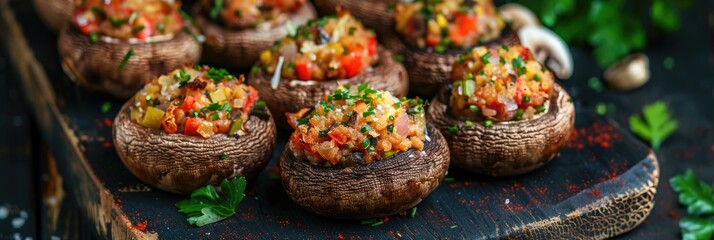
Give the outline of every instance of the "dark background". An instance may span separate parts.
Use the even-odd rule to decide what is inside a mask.
[[[575,75],[563,85],[576,86],[571,93],[582,107],[592,109],[599,102],[615,105],[615,111],[609,117],[627,129],[629,116],[640,111],[644,105],[662,99],[668,104],[679,124],[679,130],[656,152],[660,165],[660,181],[654,209],[644,224],[619,238],[632,239],[675,238],[679,236],[677,217],[685,214],[684,209],[678,205],[675,193],[671,189],[668,182],[670,177],[691,167],[700,178],[709,182],[714,181],[714,59],[712,51],[714,44],[714,1],[698,1],[692,8],[682,13],[682,26],[680,30],[665,37],[650,37],[645,52],[649,56],[652,78],[644,87],[628,92],[620,92],[606,88],[602,93],[588,87],[587,81],[592,77],[601,77],[602,69],[597,66],[588,49],[581,47],[571,47],[575,63]],[[26,211],[29,216],[26,223],[19,229],[14,229],[11,224],[12,218],[0,219],[0,239],[12,238],[16,234],[37,238],[48,238],[47,210],[42,204],[47,169],[46,160],[49,155],[35,128],[26,101],[19,88],[19,79],[8,62],[7,50],[0,47],[0,104],[4,107],[0,114],[0,206],[8,208],[12,211]],[[78,209],[71,196],[67,196],[63,202],[58,231],[55,235],[64,238],[88,237],[87,223],[80,219]],[[666,57],[671,57],[675,63],[675,68],[666,69],[663,64]],[[0,34],[6,34],[1,28]]]

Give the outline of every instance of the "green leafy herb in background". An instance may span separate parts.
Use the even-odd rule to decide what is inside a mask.
[[[594,55],[599,65],[606,66],[621,58],[632,51],[643,49],[646,45],[646,23],[651,22],[654,29],[660,32],[672,32],[678,29],[680,25],[680,18],[679,11],[692,5],[695,0],[553,0],[515,0],[534,11],[540,18],[544,25],[549,26],[567,42],[573,44],[588,44],[593,46]]]
[[[629,117],[630,130],[641,138],[649,142],[650,144],[655,150],[659,148],[664,141],[678,128],[678,122],[670,117],[670,113],[665,102],[660,101],[644,106],[643,113],[644,119],[638,115],[633,115]]]
[[[191,193],[190,198],[179,202],[175,205],[180,213],[185,214],[189,223],[200,227],[209,224],[217,222],[233,216],[236,212],[236,208],[243,199],[246,186],[246,181],[244,177],[239,177],[230,181],[225,180],[221,183],[222,197],[218,195],[214,187],[210,184],[195,190]]]
[[[674,176],[670,180],[670,184],[674,191],[679,193],[679,202],[687,207],[687,211],[690,216],[682,218],[679,223],[682,233],[682,239],[687,240],[708,240],[714,238],[714,210],[714,194],[710,185],[698,179],[690,168],[686,173]]]

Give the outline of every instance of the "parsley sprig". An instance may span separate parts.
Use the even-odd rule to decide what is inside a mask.
[[[643,113],[644,119],[636,114],[629,117],[630,129],[631,131],[643,139],[649,142],[653,149],[658,149],[661,145],[671,134],[675,132],[678,127],[678,121],[670,118],[670,113],[665,102],[660,101],[644,106]]]
[[[185,214],[189,223],[200,227],[223,220],[235,215],[237,206],[243,199],[245,195],[246,181],[244,177],[239,177],[230,181],[224,180],[221,184],[222,196],[219,196],[214,187],[210,184],[195,190],[191,193],[190,198],[179,202],[175,205],[180,213]]]
[[[686,173],[674,176],[670,180],[670,184],[674,191],[679,193],[679,202],[687,207],[687,211],[689,215],[681,219],[679,223],[682,233],[682,239],[688,240],[711,239],[714,237],[714,193],[711,186],[705,182],[698,179],[690,168]]]

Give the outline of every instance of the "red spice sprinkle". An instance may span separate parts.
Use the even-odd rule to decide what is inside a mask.
[[[113,143],[110,141],[105,141],[106,142],[103,142],[102,146],[104,147],[102,148],[108,149],[113,147]]]
[[[450,189],[451,188],[455,188],[461,186],[461,184],[457,183],[453,183],[449,184]]]
[[[535,188],[535,191],[539,194],[543,194],[547,193],[548,189],[544,187],[539,187]]]
[[[678,220],[681,218],[681,215],[675,211],[673,210],[672,210],[668,212],[668,216],[671,218]]]
[[[568,141],[566,144],[566,147],[581,150],[588,146],[598,146],[605,149],[609,148],[613,146],[614,141],[620,139],[620,135],[615,131],[613,126],[608,124],[603,124],[595,122],[590,126],[585,128],[575,129],[572,130]]]
[[[516,211],[519,211],[524,209],[525,208],[521,205],[516,205],[512,208]]]
[[[111,127],[113,123],[112,120],[108,119],[110,118],[105,118],[104,120],[104,124],[109,127]]]
[[[577,192],[578,190],[578,186],[573,184],[569,184],[567,187],[567,190],[571,192]]]
[[[145,231],[147,226],[148,222],[149,221],[145,220],[142,222],[138,222],[135,227],[137,230],[141,231]]]
[[[594,189],[596,190],[592,191],[592,195],[595,196],[599,196],[601,193],[602,192],[598,189]]]
[[[346,238],[343,233],[338,233],[337,238],[340,240],[345,240]]]

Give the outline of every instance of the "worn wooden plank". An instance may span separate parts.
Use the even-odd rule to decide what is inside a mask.
[[[332,238],[384,238],[388,237],[427,238],[598,238],[614,236],[630,230],[642,222],[652,207],[659,176],[658,163],[651,151],[614,123],[598,117],[589,109],[578,105],[576,126],[582,134],[580,138],[573,138],[559,158],[533,173],[511,178],[486,178],[452,168],[449,175],[457,180],[445,183],[419,205],[416,217],[394,216],[386,223],[376,227],[363,226],[354,221],[336,221],[307,213],[290,201],[278,181],[271,179],[271,170],[287,136],[285,132],[279,133],[279,143],[271,165],[255,179],[251,180],[246,199],[241,203],[237,217],[201,228],[190,227],[172,205],[184,197],[152,189],[142,184],[125,169],[111,146],[111,120],[123,101],[79,89],[61,73],[54,45],[46,43],[54,41],[54,36],[47,32],[24,32],[8,7],[2,7],[2,29],[8,29],[7,42],[11,49],[14,63],[23,79],[25,93],[29,96],[45,139],[52,144],[51,149],[57,158],[59,169],[70,186],[68,190],[82,206],[83,214],[96,224],[96,235],[120,238],[305,238],[309,237]],[[24,3],[14,3],[13,10],[23,13],[22,27],[36,29],[39,21]],[[593,135],[617,136],[605,146],[586,140]],[[101,113],[98,106],[108,101],[115,107],[108,113]]]

